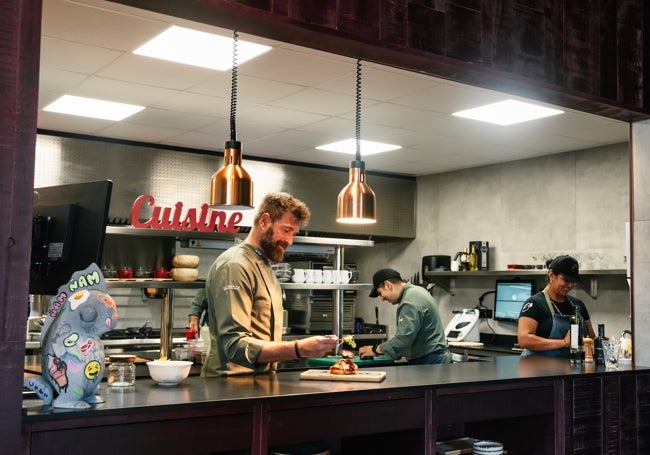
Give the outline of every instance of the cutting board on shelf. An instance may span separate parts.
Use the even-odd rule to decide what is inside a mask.
[[[386,377],[386,371],[370,371],[358,370],[355,374],[349,375],[343,375],[331,374],[328,369],[311,369],[305,371],[300,374],[300,379],[312,380],[335,381],[373,382],[382,382]]]

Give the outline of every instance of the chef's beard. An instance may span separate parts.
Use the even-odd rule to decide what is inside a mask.
[[[284,252],[289,245],[284,241],[279,240],[275,241],[273,240],[274,234],[273,227],[270,227],[264,234],[260,242],[260,246],[265,255],[273,262],[277,263],[282,261],[284,257]]]

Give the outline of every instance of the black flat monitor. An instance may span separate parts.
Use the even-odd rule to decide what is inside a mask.
[[[517,322],[519,317],[522,306],[527,299],[532,296],[535,291],[535,284],[534,280],[518,279],[502,279],[496,281],[494,311],[494,320]]]
[[[106,227],[113,183],[109,180],[38,188],[34,188],[34,202],[29,290],[30,294],[55,295],[60,286],[68,282],[73,272],[87,268],[93,262],[101,265]]]

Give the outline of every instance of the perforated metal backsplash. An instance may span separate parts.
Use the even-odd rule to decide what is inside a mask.
[[[173,207],[181,201],[185,210],[208,202],[211,175],[222,165],[222,153],[207,154],[187,152],[111,142],[38,134],[36,152],[35,186],[40,187],[107,179],[114,181],[109,217],[111,222],[130,223],[130,210],[135,199],[142,194],[153,195],[156,207]],[[377,223],[373,225],[357,226],[337,224],[335,220],[337,194],[348,182],[348,171],[279,164],[248,159],[244,153],[244,166],[254,180],[254,201],[257,205],[266,193],[274,191],[287,191],[306,202],[313,214],[307,230],[313,233],[325,233],[331,235],[352,235],[371,238],[384,237],[411,238],[415,236],[415,179],[369,174],[367,181],[377,195]],[[242,225],[250,225],[254,211],[246,213]],[[147,207],[140,212],[140,218],[149,218],[152,208]]]

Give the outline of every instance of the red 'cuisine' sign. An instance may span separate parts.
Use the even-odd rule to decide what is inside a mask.
[[[131,225],[135,228],[169,230],[192,231],[229,233],[238,233],[240,229],[238,225],[242,220],[243,214],[237,210],[229,215],[225,211],[214,210],[208,211],[209,206],[205,202],[201,207],[199,212],[197,208],[189,208],[183,215],[183,203],[179,201],[175,204],[174,208],[154,206],[155,201],[152,195],[140,195],[133,203],[131,209]],[[139,215],[144,204],[153,207],[152,215],[148,220],[141,222]]]

